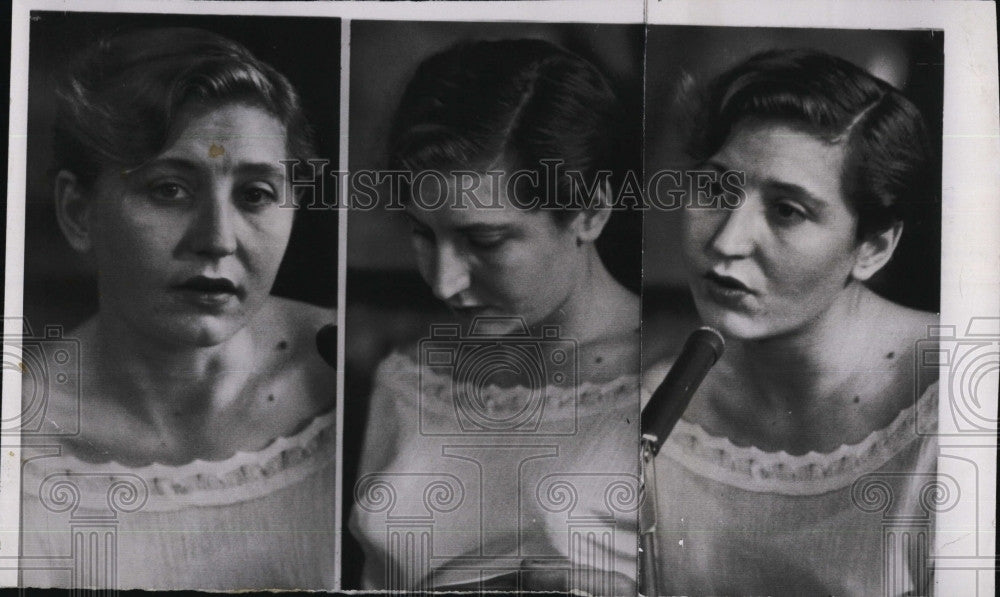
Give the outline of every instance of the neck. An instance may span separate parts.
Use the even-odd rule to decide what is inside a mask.
[[[235,401],[253,370],[253,338],[246,327],[220,345],[203,347],[166,344],[136,333],[121,320],[102,311],[88,326],[91,330],[89,345],[94,347],[90,360],[89,370],[95,372],[97,396],[112,401],[146,421],[159,427],[168,426],[174,421],[190,421],[224,409]]]
[[[610,323],[619,329],[623,314],[628,318],[630,314],[612,312],[613,309],[627,309],[631,303],[630,298],[634,299],[629,291],[623,287],[613,278],[604,265],[592,243],[582,247],[580,271],[581,275],[577,277],[573,289],[564,303],[549,317],[533,326],[532,333],[537,335],[543,325],[559,327],[561,337],[574,340],[581,346],[606,335]],[[638,311],[636,307],[635,312],[635,327],[639,326]]]
[[[830,397],[844,392],[849,381],[855,378],[860,363],[868,359],[865,330],[873,320],[870,315],[876,307],[877,297],[860,283],[852,282],[831,307],[815,319],[792,332],[763,340],[732,342],[727,359],[743,379],[750,380],[752,393],[762,407],[792,414],[809,414],[819,408],[833,406]]]

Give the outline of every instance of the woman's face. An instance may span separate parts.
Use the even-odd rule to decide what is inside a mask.
[[[694,299],[704,322],[740,339],[762,339],[793,332],[822,315],[845,288],[857,259],[856,219],[845,200],[840,180],[845,155],[843,145],[831,144],[797,129],[777,123],[746,122],[736,127],[720,150],[708,160],[707,167],[720,172],[737,171],[746,173],[745,203],[738,208],[685,209],[683,236],[685,263]]]
[[[268,296],[289,239],[294,210],[279,205],[288,189],[280,159],[286,158],[286,129],[277,119],[261,109],[242,104],[227,104],[218,107],[182,110],[165,149],[136,170],[120,173],[107,170],[100,176],[91,193],[88,219],[97,266],[101,309],[125,321],[131,331],[168,344],[210,346],[226,340],[246,324]]]
[[[456,201],[455,184],[449,185],[447,203],[439,209],[426,209],[412,202],[407,207],[407,217],[411,225],[413,245],[421,274],[436,296],[447,303],[462,320],[469,321],[476,317],[520,317],[529,326],[541,323],[559,324],[559,309],[578,289],[582,248],[578,246],[572,225],[559,224],[550,212],[513,207],[502,190],[491,196],[493,178],[481,177],[473,197],[464,194]]]

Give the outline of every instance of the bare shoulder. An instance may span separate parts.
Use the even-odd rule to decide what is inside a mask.
[[[92,318],[78,327],[68,331],[56,342],[59,346],[37,344],[37,351],[25,348],[35,358],[22,358],[21,369],[21,444],[72,444],[76,442],[95,442],[104,430],[98,426],[82,424],[87,411],[98,411],[97,421],[107,421],[109,413],[104,402],[94,397],[85,396],[85,376],[92,374],[95,368],[93,338],[96,331],[96,319]],[[51,348],[63,349],[68,356],[56,361],[49,355]]]
[[[938,346],[934,332],[940,321],[938,314],[913,309],[878,297],[879,304],[873,315],[866,337],[871,341],[872,358],[880,364],[871,366],[872,371],[880,371],[887,384],[897,387],[904,404],[914,390],[920,396],[937,378],[937,366],[925,366],[929,361],[923,356],[932,351],[936,351]]]
[[[601,326],[598,333],[593,339],[578,346],[579,380],[597,383],[615,380],[623,376],[636,376],[640,374],[641,308],[639,297],[623,287],[619,287],[611,294],[601,310]]]
[[[271,381],[269,385],[277,389],[298,394],[301,407],[314,413],[322,412],[332,407],[335,398],[333,390],[336,382],[336,370],[322,359],[317,349],[316,334],[322,327],[336,322],[336,310],[279,297],[270,297],[253,322],[253,329],[262,363],[268,363],[260,372],[261,376]]]
[[[255,331],[262,337],[275,337],[283,335],[289,335],[293,338],[314,334],[324,326],[336,322],[336,309],[322,307],[290,299],[271,296],[254,319]]]
[[[885,320],[887,324],[891,322],[891,327],[897,331],[897,336],[913,342],[928,338],[933,330],[934,326],[939,326],[940,318],[938,314],[910,308],[889,301],[885,301],[889,316]]]

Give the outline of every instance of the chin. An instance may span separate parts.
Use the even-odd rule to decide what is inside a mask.
[[[200,317],[193,321],[158,322],[151,331],[166,344],[172,345],[181,350],[188,348],[206,348],[219,345],[229,340],[238,332],[246,326],[244,321],[226,317]]]
[[[746,341],[762,340],[777,334],[766,322],[762,322],[751,314],[743,313],[719,307],[705,300],[696,300],[697,310],[704,325],[714,328],[727,338]]]

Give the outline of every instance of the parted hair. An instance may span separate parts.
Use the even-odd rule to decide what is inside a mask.
[[[542,160],[560,160],[562,171],[576,171],[589,186],[601,171],[609,171],[612,186],[621,174],[622,115],[618,97],[606,77],[590,62],[552,43],[536,39],[511,39],[507,40],[462,42],[422,61],[405,90],[394,120],[389,141],[389,168],[407,171],[468,169],[482,173],[488,169],[527,170],[542,173]],[[567,216],[582,205],[580,197],[573,196],[567,175],[558,177],[557,197],[548,199],[566,211],[554,210],[557,218]],[[544,192],[544,189],[526,189],[522,192]]]
[[[735,127],[744,120],[755,119],[791,124],[830,143],[844,144],[846,157],[841,178],[845,198],[858,217],[857,237],[861,239],[884,230],[904,219],[908,208],[933,199],[930,150],[924,122],[919,110],[897,89],[847,60],[814,50],[792,49],[768,51],[754,55],[711,81],[698,98],[698,108],[687,151],[695,160],[705,160],[719,150]]]

